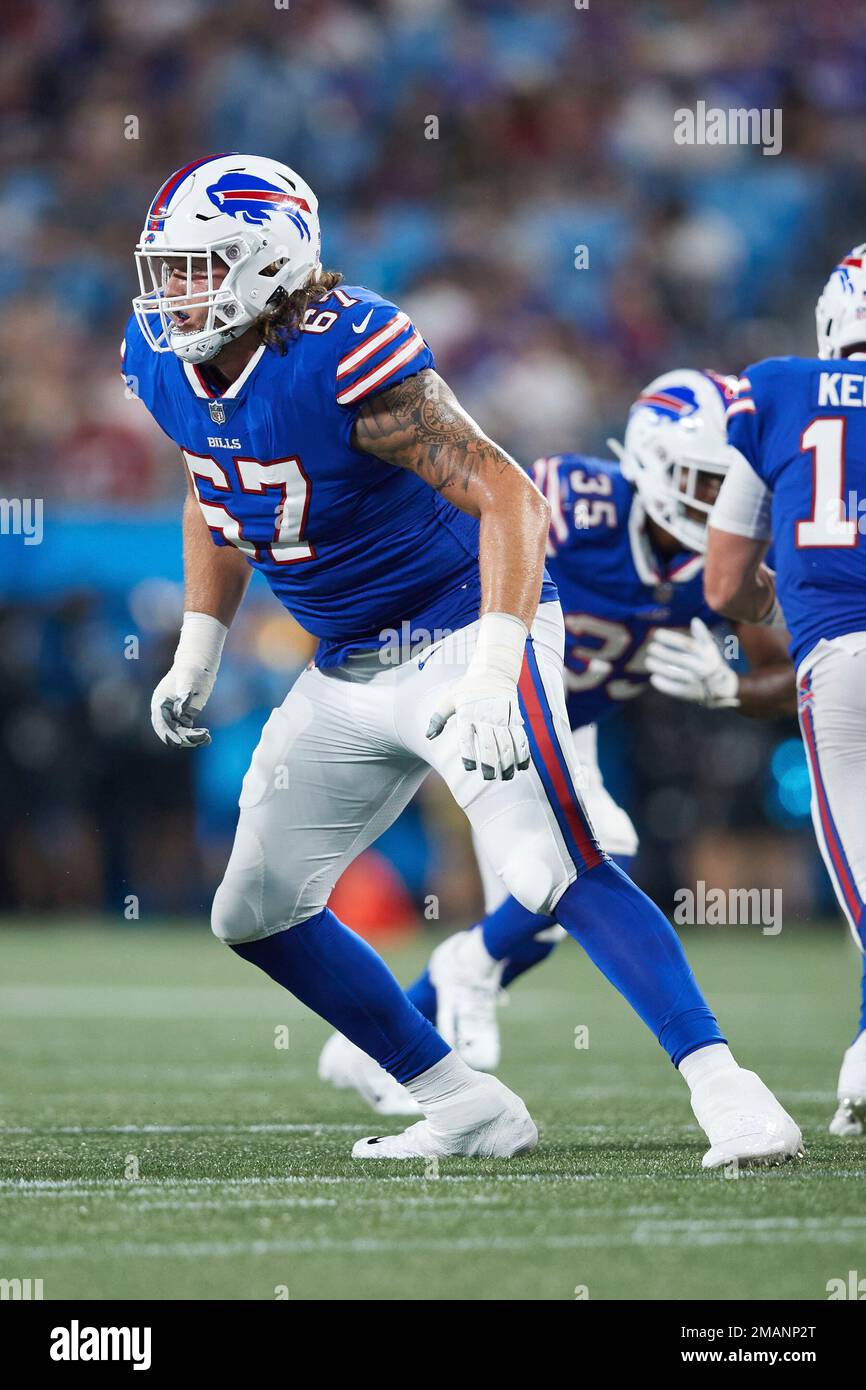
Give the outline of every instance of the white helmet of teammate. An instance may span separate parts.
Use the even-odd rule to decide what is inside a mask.
[[[233,153],[197,160],[173,174],[158,192],[151,205],[135,254],[141,292],[133,301],[133,309],[146,340],[155,352],[171,351],[188,362],[207,362],[227,343],[240,335],[281,291],[288,294],[320,275],[320,234],[317,199],[308,184],[289,167],[268,158]],[[170,296],[165,293],[172,267],[185,269],[187,286],[191,288],[193,273],[207,281],[205,290]],[[202,328],[184,333],[179,325],[190,308],[208,310]],[[214,264],[221,261],[228,269],[220,284],[214,284]]]
[[[726,437],[726,391],[732,400],[736,378],[726,379],[714,373],[681,368],[661,375],[648,385],[631,407],[623,445],[612,439],[607,443],[620,460],[623,475],[634,484],[648,515],[692,552],[703,553],[706,549],[706,527],[713,499],[699,495],[700,483],[708,477],[720,479],[727,472],[734,455]]]
[[[861,244],[845,256],[834,269],[816,305],[816,321],[819,357],[823,359],[839,358],[846,355],[846,350],[866,342],[866,244]]]

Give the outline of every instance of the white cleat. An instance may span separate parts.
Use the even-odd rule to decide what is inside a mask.
[[[835,1137],[854,1138],[866,1136],[866,1097],[846,1097],[840,1099],[836,1111],[829,1124],[829,1133]]]
[[[386,1115],[420,1115],[420,1108],[410,1093],[375,1061],[341,1034],[333,1033],[326,1043],[318,1060],[318,1075],[321,1080],[329,1083],[339,1090],[355,1090],[376,1113]]]
[[[434,1121],[423,1119],[398,1135],[364,1138],[355,1143],[351,1157],[358,1159],[406,1159],[452,1157],[510,1158],[534,1149],[538,1141],[538,1132],[522,1100],[494,1077],[479,1075],[477,1087],[473,1086],[470,1105],[463,1096],[460,1103],[461,1120],[452,1127],[448,1127],[447,1116],[441,1115]]]
[[[480,926],[448,938],[433,951],[429,965],[429,973],[437,994],[437,1030],[469,1066],[478,1071],[494,1071],[500,1060],[500,1039],[496,1013],[500,994],[500,984],[505,962],[493,960],[484,948]]]
[[[714,1072],[696,1086],[691,1096],[692,1109],[711,1146],[701,1161],[703,1169],[715,1169],[731,1162],[772,1165],[803,1156],[804,1150],[800,1129],[757,1075],[750,1071],[737,1067]]]
[[[846,1051],[843,1057],[837,1088],[838,1107],[829,1125],[830,1133],[838,1137],[860,1137],[866,1134],[866,1031],[863,1031]]]

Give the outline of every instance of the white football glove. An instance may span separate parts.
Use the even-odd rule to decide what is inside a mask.
[[[213,689],[228,629],[213,616],[186,611],[172,667],[155,689],[151,701],[151,723],[158,737],[166,745],[184,748],[193,748],[209,744],[211,740],[209,729],[195,725]]]
[[[651,683],[654,688],[672,697],[697,703],[709,708],[735,707],[739,705],[739,677],[726,661],[719,647],[705,624],[697,617],[691,621],[691,634],[671,629],[658,629],[653,635],[646,651],[646,669],[651,672]]]
[[[466,771],[473,771],[480,764],[483,780],[494,780],[498,772],[503,781],[512,779],[516,769],[523,770],[529,766],[530,750],[519,706],[517,688],[528,632],[524,623],[513,615],[502,613],[488,613],[481,618],[476,648],[463,676],[448,688],[432,714],[427,731],[427,739],[438,737],[452,715],[456,718],[459,751]]]

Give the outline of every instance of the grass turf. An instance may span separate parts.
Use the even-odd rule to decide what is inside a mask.
[[[2,1154],[0,1158],[0,1278],[42,1278],[45,1298],[412,1299],[572,1299],[584,1288],[591,1298],[824,1299],[828,1279],[866,1271],[866,1141],[835,1141],[827,1133],[836,1073],[855,1018],[858,963],[841,927],[762,938],[744,927],[686,934],[686,947],[742,1063],[756,1067],[804,1127],[809,1156],[795,1165],[728,1178],[700,1171],[703,1138],[692,1121],[685,1087],[650,1037],[571,942],[513,988],[503,1024],[502,1078],[524,1096],[542,1131],[537,1152],[510,1162],[447,1160],[429,1174],[422,1163],[354,1163],[347,1157],[354,1138],[405,1124],[374,1118],[359,1099],[318,1083],[315,1060],[328,1029],[267,979],[215,943],[204,926],[106,927],[34,925],[2,929]],[[417,941],[388,953],[401,980],[411,980],[428,947]],[[576,1030],[586,1028],[589,1046],[575,1047]]]

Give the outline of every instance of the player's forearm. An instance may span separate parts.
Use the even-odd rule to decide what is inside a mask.
[[[704,591],[709,607],[735,621],[753,624],[763,623],[773,608],[775,600],[775,585],[771,574],[761,563],[768,543],[720,530],[711,524],[708,529],[708,545],[704,571]]]
[[[775,718],[796,714],[796,682],[794,670],[788,655],[786,634],[767,626],[736,625],[735,632],[749,665],[749,671],[740,677],[738,690],[739,708],[743,714],[756,718]]]
[[[716,609],[732,620],[756,624],[764,622],[772,611],[775,603],[775,591],[772,581],[766,581],[757,576],[752,584],[736,591],[727,602]]]
[[[522,473],[483,508],[480,519],[479,562],[482,593],[482,613],[501,612],[517,616],[529,629],[535,617],[542,585],[549,520],[548,504],[532,485],[525,489]]]
[[[184,608],[186,612],[207,614],[217,619],[227,628],[231,625],[249,583],[251,571],[243,555],[233,546],[218,547],[214,545],[198,504],[194,498],[187,496],[184,507],[183,524],[184,591]]]
[[[775,588],[771,574],[762,567],[754,572],[742,574],[734,572],[712,572],[705,578],[705,593],[709,604],[714,610],[735,621],[753,624],[762,623],[771,611],[775,601]]]
[[[151,704],[151,720],[157,736],[168,745],[189,749],[210,743],[210,733],[198,721],[214,687],[228,630],[243,596],[249,579],[249,569],[243,556],[232,547],[219,548],[214,546],[197,500],[191,490],[185,501],[183,517],[183,549],[185,578],[184,617],[171,668],[154,691]]]
[[[749,717],[772,719],[796,714],[797,705],[795,676],[791,665],[788,661],[783,665],[769,667],[742,675],[738,684],[739,712]]]

